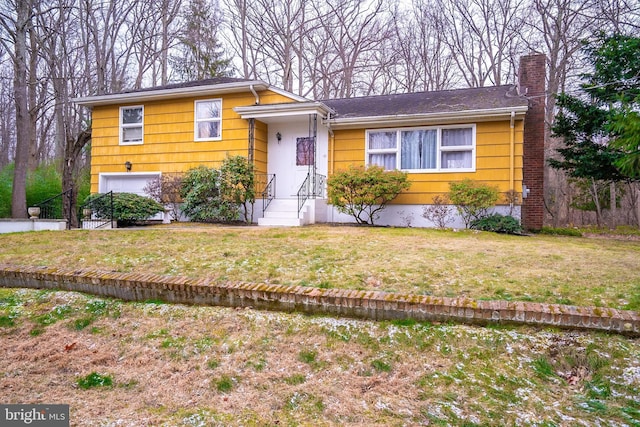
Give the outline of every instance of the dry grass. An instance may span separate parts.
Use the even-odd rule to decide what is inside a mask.
[[[640,425],[640,341],[617,336],[516,328],[477,328],[465,326],[360,321],[212,307],[193,307],[119,302],[71,293],[0,289],[0,344],[4,350],[0,370],[0,393],[3,403],[70,403],[72,425],[82,426],[339,425],[363,426],[384,425],[560,425]],[[81,389],[76,382],[93,372],[113,378],[113,386]]]
[[[91,231],[21,233],[0,235],[0,263],[23,265],[74,266],[126,272],[149,272],[167,275],[206,276],[225,282],[259,282],[340,288],[368,289],[439,296],[463,296],[482,299],[501,299],[602,306],[640,310],[640,241],[547,236],[518,237],[466,231],[457,232],[419,229],[315,226],[293,229],[179,225],[169,227]]]

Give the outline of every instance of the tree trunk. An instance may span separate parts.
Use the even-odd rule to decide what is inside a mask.
[[[616,185],[614,181],[609,184],[610,188],[610,216],[611,214],[610,223],[610,228],[613,230],[617,227],[617,204]]]
[[[91,139],[91,133],[88,131],[82,131],[75,140],[69,139],[65,148],[65,156],[63,168],[62,185],[63,192],[71,188],[72,191],[65,196],[63,210],[65,218],[67,218],[71,227],[78,227],[77,206],[77,187],[75,184],[75,176],[76,162],[84,147]]]
[[[602,215],[601,204],[599,199],[598,188],[595,179],[591,178],[591,184],[590,188],[591,196],[595,206],[596,212],[596,222],[598,227],[600,227],[602,223]]]
[[[27,36],[29,28],[31,6],[29,1],[21,0],[16,3],[17,14],[15,38],[14,77],[14,91],[16,111],[16,143],[15,166],[12,193],[12,205],[11,212],[13,218],[27,218],[26,183],[29,160],[29,151],[31,139],[30,120],[28,106],[27,44]]]

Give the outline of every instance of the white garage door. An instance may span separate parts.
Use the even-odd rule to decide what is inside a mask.
[[[149,197],[143,190],[149,181],[155,179],[160,176],[160,172],[154,173],[131,173],[106,174],[100,174],[99,183],[99,193],[105,193],[112,191],[115,193],[120,193],[124,192],[129,193],[134,193],[139,195]]]

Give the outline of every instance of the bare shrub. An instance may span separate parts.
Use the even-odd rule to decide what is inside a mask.
[[[438,195],[433,198],[433,203],[430,205],[423,206],[423,211],[422,216],[433,223],[439,228],[442,229],[446,228],[448,223],[453,219],[452,210],[447,198]]]
[[[182,174],[164,174],[159,177],[149,181],[143,190],[148,196],[172,210],[170,212],[172,220],[179,221],[181,213],[180,206],[182,202],[181,194],[180,194],[182,186]]]

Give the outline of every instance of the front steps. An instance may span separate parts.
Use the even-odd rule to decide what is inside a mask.
[[[298,216],[298,203],[297,199],[274,199],[269,205],[267,209],[264,213],[264,217],[258,219],[258,226],[287,226],[291,227],[296,226],[301,226],[309,223],[308,205],[304,205]]]

